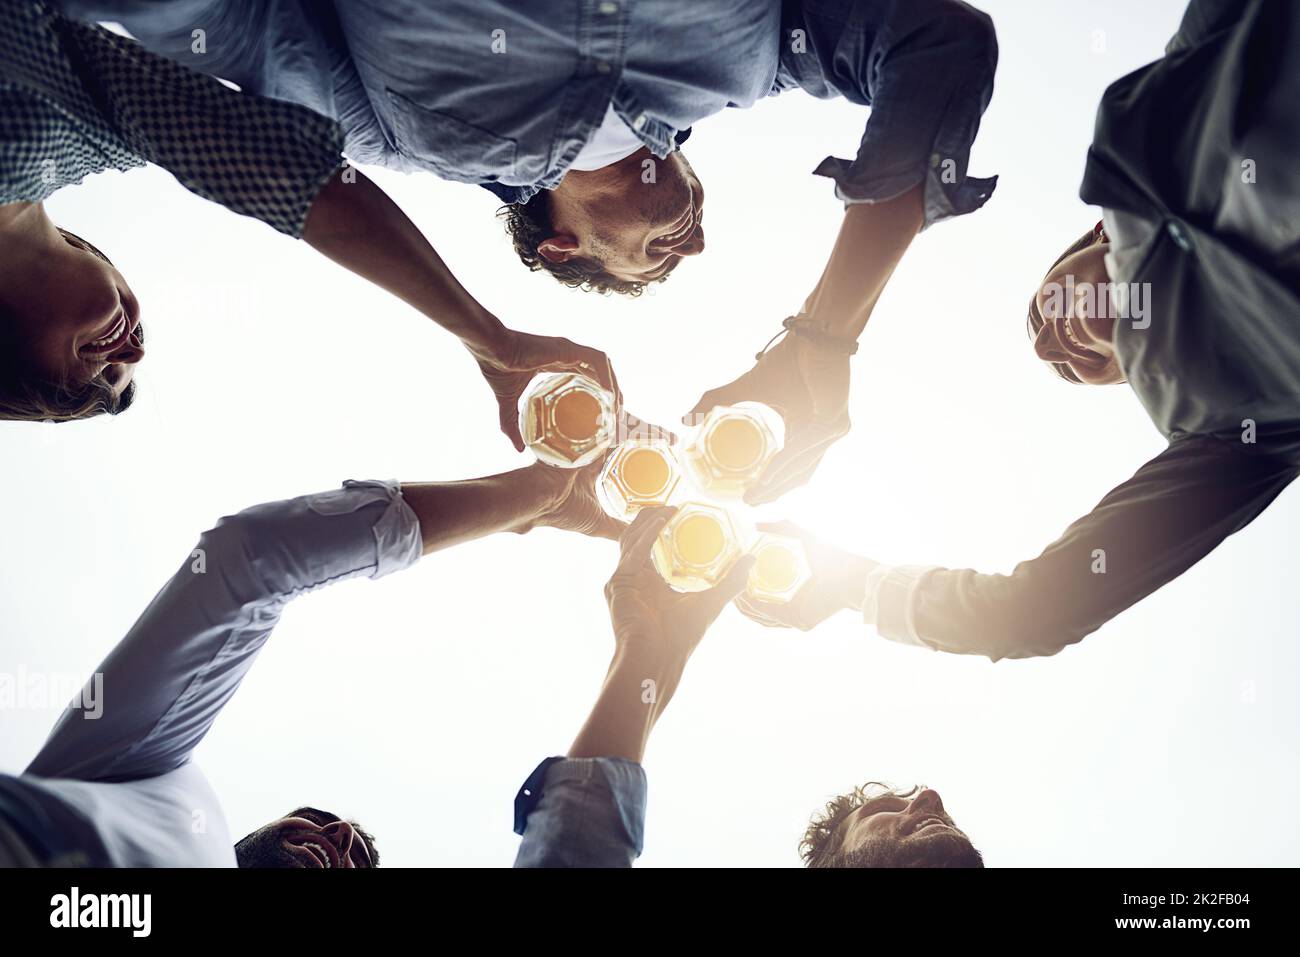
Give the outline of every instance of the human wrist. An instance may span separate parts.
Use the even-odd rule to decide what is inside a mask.
[[[783,325],[800,344],[818,351],[847,356],[855,355],[858,350],[858,339],[861,329],[818,314],[815,310],[807,310],[786,319]]]
[[[508,353],[509,341],[513,332],[493,314],[476,303],[467,312],[465,321],[461,329],[457,330],[458,337],[466,348],[476,359],[490,361],[499,361]]]
[[[545,525],[564,500],[564,476],[554,474],[562,471],[539,462],[497,476],[498,492],[512,509],[512,520],[510,530],[523,534],[536,527]]]
[[[843,608],[860,612],[865,598],[867,582],[872,573],[880,564],[864,557],[853,555],[846,555],[843,572],[839,577],[837,598]]]

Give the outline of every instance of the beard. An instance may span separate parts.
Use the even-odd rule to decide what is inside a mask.
[[[837,857],[831,866],[845,868],[984,868],[982,856],[965,834],[957,830],[944,830],[917,841],[899,841],[882,837],[871,837],[853,850]]]

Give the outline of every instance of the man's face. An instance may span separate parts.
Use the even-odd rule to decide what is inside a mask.
[[[1109,295],[1110,280],[1105,260],[1110,245],[1101,232],[1094,243],[1062,260],[1045,279],[1036,295],[1035,303],[1044,322],[1034,338],[1035,353],[1045,362],[1064,367],[1078,381],[1087,384],[1112,384],[1126,381],[1113,346],[1115,319]]]
[[[369,868],[377,866],[377,858],[371,838],[353,822],[344,821],[334,814],[309,807],[303,807],[257,830],[240,841],[235,849],[241,867],[278,868]]]
[[[18,336],[22,340],[34,373],[44,380],[63,383],[76,390],[99,378],[119,397],[131,383],[136,365],[144,357],[143,334],[140,328],[140,305],[122,275],[96,250],[80,238],[66,233],[22,268],[0,272],[0,302],[19,325]]]
[[[838,855],[846,866],[936,867],[953,866],[979,866],[980,857],[968,838],[945,812],[940,795],[932,789],[920,787],[910,793],[889,792],[868,799],[841,822],[835,837]]]
[[[703,213],[704,193],[701,183],[680,151],[660,161],[644,148],[605,169],[585,173],[572,170],[552,195],[552,225],[555,235],[538,243],[539,256],[556,263],[576,258],[596,260],[616,279],[631,282],[651,282],[665,276],[683,257],[697,255],[704,251]]]

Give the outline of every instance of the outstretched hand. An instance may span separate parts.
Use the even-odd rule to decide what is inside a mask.
[[[624,411],[622,394],[610,360],[605,353],[561,337],[549,337],[514,331],[509,331],[503,343],[496,346],[491,355],[475,349],[475,356],[481,372],[498,402],[500,428],[519,452],[526,447],[519,427],[519,400],[538,373],[551,372],[580,374],[592,379],[613,396],[619,419],[620,440],[630,437],[656,437],[675,442],[675,437],[671,432],[638,419]]]
[[[812,570],[812,578],[798,591],[790,602],[782,604],[764,602],[743,593],[735,602],[739,610],[748,617],[768,627],[788,627],[807,632],[836,613],[847,608],[859,609],[864,598],[867,576],[877,563],[821,542],[790,522],[759,524],[759,530],[797,539],[802,542]]]
[[[549,504],[536,518],[513,529],[519,533],[525,533],[536,527],[549,527],[604,539],[619,540],[628,526],[605,512],[596,495],[595,484],[603,464],[603,459],[589,465],[576,469],[562,469],[539,462],[529,467],[539,482],[550,487]]]
[[[525,446],[519,427],[519,400],[533,378],[540,372],[568,372],[588,376],[614,395],[621,406],[621,393],[609,359],[603,352],[571,341],[566,338],[541,336],[511,330],[491,354],[475,354],[481,372],[497,399],[501,431],[511,440],[517,451],[523,451]]]
[[[684,663],[723,608],[744,590],[753,559],[749,556],[742,557],[715,588],[699,593],[681,593],[671,589],[654,567],[650,556],[655,540],[677,510],[666,507],[642,509],[621,538],[621,557],[618,567],[606,586],[605,592],[616,641],[620,650],[667,657]]]
[[[850,431],[848,407],[850,376],[848,356],[821,349],[795,334],[789,334],[759,359],[753,368],[729,384],[706,392],[682,422],[691,424],[717,406],[755,400],[776,409],[785,420],[786,436],[783,449],[769,464],[756,484],[745,494],[745,502],[754,505],[770,502],[809,481],[829,447]]]

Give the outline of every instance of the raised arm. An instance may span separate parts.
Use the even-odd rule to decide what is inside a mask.
[[[175,8],[165,22],[148,6],[123,0],[87,3],[68,1],[65,6],[72,16],[121,19],[138,33],[139,43],[93,25],[43,13],[45,35],[57,38],[84,90],[70,98],[80,121],[110,126],[139,157],[168,170],[188,189],[239,214],[251,216],[292,237],[301,238],[331,260],[394,295],[460,339],[475,360],[499,404],[499,426],[520,452],[524,446],[517,424],[517,400],[538,371],[581,371],[618,395],[618,385],[606,354],[563,338],[521,333],[508,329],[461,285],[421,232],[378,186],[342,160],[344,134],[338,123],[308,106],[227,88],[215,78],[233,69],[240,82],[257,84],[260,78],[239,73],[241,43],[216,44],[213,56],[190,53],[192,19],[200,13]],[[229,10],[204,7],[200,19],[230,16]],[[298,91],[311,107],[326,108],[306,91]]]
[[[358,576],[377,578],[415,563],[420,555],[500,531],[524,532],[541,524],[615,538],[622,527],[600,513],[592,491],[593,470],[565,471],[538,465],[501,475],[455,483],[399,485],[380,482],[348,482],[343,489],[253,507],[223,520],[203,535],[185,562],[97,670],[103,712],[95,718],[75,705],[66,710],[26,773],[87,780],[129,780],[160,775],[184,764],[238,687],[292,599],[317,588]]]
[[[986,655],[993,660],[1053,655],[1081,639],[1178,576],[1259,515],[1298,474],[1293,464],[1226,439],[1199,436],[1179,439],[1113,491],[1039,555],[1005,575],[936,567],[888,567],[813,544],[814,581],[791,606],[781,607],[741,600],[742,611],[765,624],[810,628],[842,608],[855,608],[888,639],[953,653]]]
[[[338,170],[316,197],[308,213],[302,239],[329,259],[389,292],[456,336],[471,354],[498,401],[500,428],[520,452],[525,447],[518,429],[518,400],[535,374],[542,371],[576,372],[589,376],[621,398],[610,361],[604,353],[560,337],[550,337],[512,331],[481,305],[458,281],[430,243],[388,195],[356,169]]]
[[[674,510],[659,508],[641,511],[622,539],[620,564],[605,590],[615,637],[615,653],[592,710],[565,757],[549,757],[535,769],[515,798],[515,831],[523,836],[515,867],[630,867],[642,849],[647,782],[641,764],[649,736],[676,690],[690,656],[722,609],[744,588],[752,559],[742,559],[712,591],[681,595],[668,587],[650,562],[651,547]]]
[[[967,177],[970,150],[992,91],[997,59],[997,41],[990,17],[959,0],[856,0],[849,3],[806,0],[784,5],[780,88],[800,87],[818,98],[841,97],[871,110],[855,159],[826,158],[814,172],[834,180],[836,196],[848,206],[826,267],[799,314],[786,320],[787,338],[760,356],[753,369],[728,385],[704,393],[689,415],[703,414],[716,405],[754,399],[777,408],[786,420],[787,444],[746,497],[753,504],[771,501],[809,480],[830,446],[849,432],[849,360],[883,290],[916,235],[931,224],[981,208],[994,190],[997,180]]]

